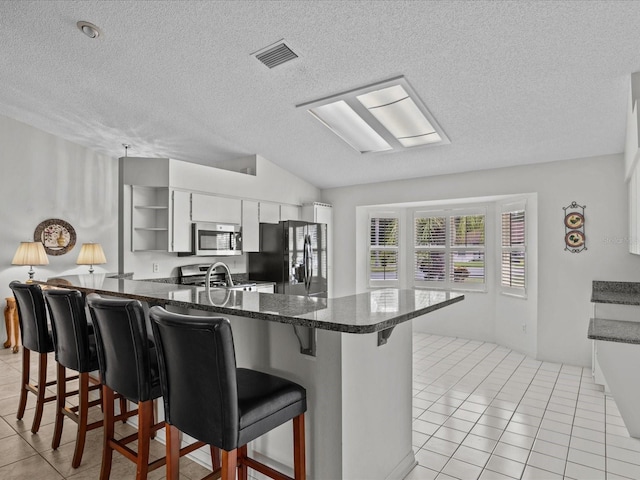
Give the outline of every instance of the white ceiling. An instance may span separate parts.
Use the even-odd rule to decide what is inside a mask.
[[[623,152],[630,73],[640,70],[640,1],[337,1],[29,1],[0,1],[0,113],[114,157],[123,156],[123,143],[131,143],[130,156],[168,157],[205,164],[256,153],[322,188],[609,154]],[[412,149],[392,154],[360,155],[295,105],[400,75],[404,75],[451,140],[451,145]],[[282,38],[300,57],[270,70],[250,55]],[[75,25],[81,19],[101,27],[103,34],[94,41],[81,34]]]

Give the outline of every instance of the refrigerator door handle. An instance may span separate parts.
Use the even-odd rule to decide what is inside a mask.
[[[314,274],[313,269],[313,259],[314,261],[313,253],[313,249],[311,243],[311,238],[309,238],[308,248],[309,250],[308,257],[309,265],[308,286],[308,292],[311,288],[312,280]]]
[[[304,251],[303,255],[304,271],[305,276],[304,280],[305,288],[309,294],[311,286],[311,278],[313,274],[312,263],[312,258],[313,256],[311,246],[311,240],[309,235],[307,234],[304,239]]]

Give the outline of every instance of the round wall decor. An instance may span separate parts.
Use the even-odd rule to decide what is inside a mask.
[[[59,219],[49,219],[40,223],[36,228],[34,234],[34,241],[41,241],[48,255],[52,255],[56,256],[65,254],[73,248],[76,242],[76,234],[74,228],[68,223]]]

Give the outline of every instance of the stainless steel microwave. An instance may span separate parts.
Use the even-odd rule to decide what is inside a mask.
[[[240,225],[234,224],[210,223],[199,222],[192,224],[192,238],[193,243],[192,254],[202,256],[223,256],[238,255],[242,254],[242,244],[241,229]]]

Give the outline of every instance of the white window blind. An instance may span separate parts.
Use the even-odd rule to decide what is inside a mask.
[[[391,281],[398,282],[398,252],[399,241],[398,232],[398,218],[389,216],[371,216],[370,223],[369,274],[370,282]]]
[[[472,214],[460,211],[448,212],[415,212],[414,219],[414,285],[439,286],[445,288],[483,289],[485,281],[485,213]]]
[[[501,216],[501,284],[503,288],[512,289],[519,291],[524,291],[526,286],[526,241],[525,218],[525,210],[522,209],[513,211],[503,212]]]

